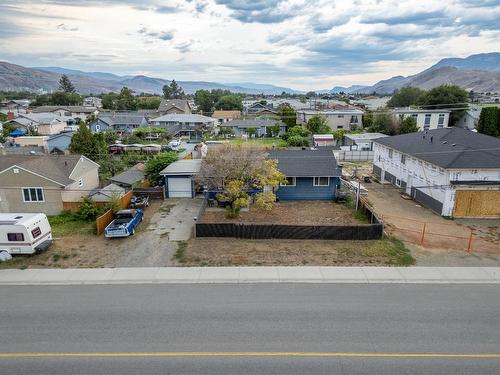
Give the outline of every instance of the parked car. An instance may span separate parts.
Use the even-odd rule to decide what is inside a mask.
[[[127,237],[134,234],[137,226],[143,219],[143,215],[144,211],[141,209],[124,209],[126,210],[121,210],[116,213],[115,218],[105,229],[104,236],[110,238],[115,237]]]
[[[52,245],[52,234],[50,225],[46,215],[42,213],[2,213],[0,216],[0,251],[5,251],[11,254],[32,254],[46,250]]]
[[[129,208],[134,208],[132,209],[139,208],[144,209],[149,206],[149,196],[132,196],[129,204]]]

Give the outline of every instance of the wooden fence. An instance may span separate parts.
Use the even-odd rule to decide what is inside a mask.
[[[139,196],[148,196],[150,200],[151,199],[159,199],[163,200],[164,198],[164,191],[163,187],[152,187],[148,188],[134,188],[132,191],[134,195]]]
[[[110,209],[107,211],[102,215],[96,219],[96,229],[97,235],[99,235],[103,233],[107,225],[113,220],[113,215],[114,217],[113,211]],[[130,191],[120,198],[120,207],[123,209],[128,207],[133,193],[134,192]]]

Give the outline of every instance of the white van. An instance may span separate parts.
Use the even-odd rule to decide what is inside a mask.
[[[0,251],[6,251],[11,254],[33,254],[48,249],[52,243],[52,235],[51,228],[46,215],[41,213],[0,213]]]

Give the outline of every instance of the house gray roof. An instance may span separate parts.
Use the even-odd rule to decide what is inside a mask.
[[[337,164],[332,148],[328,147],[322,147],[315,149],[282,149],[270,151],[267,158],[278,160],[278,169],[288,177],[335,177],[341,175],[341,171]]]
[[[223,123],[218,126],[223,127],[252,128],[269,127],[278,124],[281,126],[286,126],[282,121],[278,120],[257,118],[253,119],[238,119]]]
[[[158,112],[166,112],[175,107],[181,110],[185,113],[191,113],[191,108],[187,99],[163,99],[162,100],[158,108]]]
[[[446,169],[468,169],[489,168],[500,169],[500,139],[485,135],[461,128],[451,127],[401,135],[377,139],[374,142],[388,147]]]
[[[114,176],[109,181],[119,184],[132,185],[137,182],[143,181],[145,178],[144,167],[144,163],[137,163],[137,164],[121,173]]]
[[[172,163],[160,172],[160,175],[193,175],[199,173],[201,166],[201,159],[182,159],[184,160],[179,160]]]
[[[69,177],[82,156],[78,155],[5,155],[0,157],[0,174],[5,170],[15,165],[57,182],[65,186],[75,182],[71,179]]]
[[[41,106],[37,107],[34,107],[32,110],[33,113],[50,112],[52,112],[61,109],[65,110],[69,112],[80,113],[93,113],[98,110],[96,107],[86,106]]]
[[[214,123],[215,119],[213,118],[197,114],[168,114],[155,118],[150,121],[155,122],[169,122],[190,123]]]
[[[101,113],[98,115],[98,119],[103,122],[110,126],[124,124],[130,125],[131,124],[136,124],[140,125],[147,122],[145,118],[144,113],[136,112],[113,112],[111,113]]]

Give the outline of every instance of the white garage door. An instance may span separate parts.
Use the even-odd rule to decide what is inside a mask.
[[[192,186],[190,178],[168,178],[168,196],[171,198],[192,198]]]

